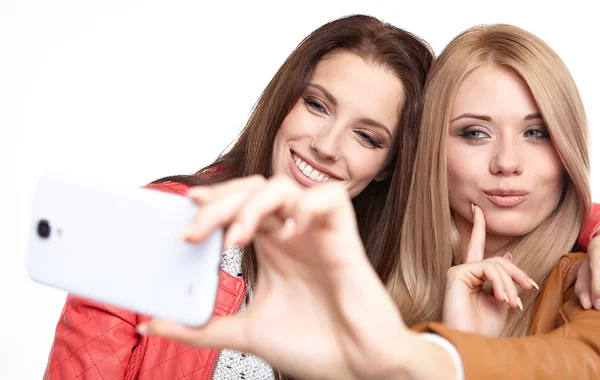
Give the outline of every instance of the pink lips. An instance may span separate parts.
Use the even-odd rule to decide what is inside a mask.
[[[529,194],[527,191],[519,189],[492,189],[484,192],[490,201],[496,205],[502,207],[512,207],[516,206],[525,201]]]
[[[306,187],[311,187],[320,183],[323,183],[311,179],[305,175],[303,173],[298,167],[295,163],[292,154],[296,154],[299,158],[306,162],[314,168],[321,172],[330,176],[330,178],[336,179],[340,178],[333,173],[328,169],[315,164],[311,161],[300,155],[296,152],[290,151],[288,159],[290,170],[292,175],[297,182]]]

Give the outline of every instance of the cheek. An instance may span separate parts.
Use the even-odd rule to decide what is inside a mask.
[[[543,196],[546,200],[546,202],[552,202],[555,206],[562,195],[564,184],[564,169],[560,160],[554,149],[548,149],[542,154],[538,154],[535,160],[532,161],[534,168],[537,172],[536,181],[541,188],[545,189]],[[539,165],[540,161],[544,163],[544,165]]]
[[[303,137],[310,135],[316,123],[316,116],[312,115],[306,108],[301,98],[294,106],[285,118],[281,125],[279,132],[282,136],[282,140],[286,140]]]
[[[456,147],[452,144],[448,144],[447,164],[448,166],[448,183],[450,195],[457,195],[464,191],[464,189],[468,188],[470,183],[480,176],[482,170],[485,170],[480,160],[473,160],[467,149]]]
[[[384,163],[384,159],[374,155],[367,152],[355,152],[347,155],[348,159],[346,160],[348,167],[348,171],[356,182],[360,182],[369,181],[377,175],[381,169]]]
[[[287,152],[286,147],[288,143],[301,138],[307,135],[305,128],[308,124],[306,120],[307,118],[302,108],[305,106],[299,100],[285,118],[276,134],[273,144],[272,161],[273,174],[280,174],[284,172],[288,164]]]
[[[387,161],[387,153],[379,151],[369,150],[363,147],[356,147],[359,143],[353,142],[353,147],[345,156],[346,167],[351,179],[351,184],[348,189],[351,196],[354,197],[368,186],[377,176],[382,170]]]

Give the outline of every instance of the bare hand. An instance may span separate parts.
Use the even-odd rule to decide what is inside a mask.
[[[577,295],[583,308],[587,310],[593,308],[600,311],[600,235],[597,234],[591,241],[588,247],[588,256],[578,271],[575,287],[575,292]]]
[[[233,181],[206,189],[196,189],[189,192],[202,206],[198,218],[183,234],[188,241],[200,241],[217,228],[228,226],[225,237],[226,245],[246,245],[254,240],[258,262],[258,282],[252,300],[244,313],[229,317],[216,317],[198,329],[163,320],[153,320],[139,328],[140,332],[158,335],[196,346],[233,349],[254,354],[264,359],[276,368],[302,378],[337,379],[383,379],[396,370],[395,366],[419,346],[414,341],[423,341],[406,328],[398,311],[367,259],[357,229],[354,212],[348,195],[341,185],[331,183],[305,190],[284,176],[266,180],[253,177]]]
[[[512,263],[512,256],[508,253],[502,257],[484,259],[484,255],[486,228],[483,212],[479,207],[474,206],[473,228],[469,245],[465,264],[453,266],[447,273],[446,291],[444,299],[443,314],[443,322],[450,326],[466,332],[470,332],[493,337],[499,337],[506,324],[508,313],[511,308],[523,308],[522,302],[518,294],[517,283],[522,289],[530,290],[537,286],[528,275]],[[491,295],[485,292],[483,286],[486,281],[490,282],[493,288]]]

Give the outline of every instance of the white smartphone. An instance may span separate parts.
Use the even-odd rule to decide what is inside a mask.
[[[223,246],[223,230],[217,230],[201,244],[193,244],[182,241],[178,236],[198,212],[198,207],[187,197],[144,188],[123,189],[86,178],[49,173],[40,179],[35,190],[26,264],[29,276],[35,281],[85,297],[155,317],[167,319],[189,325],[198,326],[207,323],[213,312],[219,280],[219,271]]]

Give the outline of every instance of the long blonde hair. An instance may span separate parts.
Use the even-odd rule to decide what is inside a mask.
[[[510,245],[493,255],[503,254],[509,250],[513,254],[514,262],[541,285],[545,280],[560,257],[573,249],[579,232],[591,206],[587,123],[583,105],[574,81],[565,65],[555,52],[538,37],[515,26],[497,24],[471,28],[452,40],[434,64],[426,82],[424,109],[411,187],[401,235],[401,260],[388,284],[388,288],[398,305],[407,323],[413,325],[420,322],[440,319],[446,273],[453,263],[460,264],[460,258],[455,254],[458,247],[458,235],[451,213],[448,196],[447,161],[446,142],[452,107],[458,90],[466,76],[482,64],[491,63],[511,68],[526,82],[538,106],[565,171],[564,193],[557,207],[542,224],[526,235],[516,238]],[[521,294],[525,311],[511,314],[503,336],[517,336],[525,334],[530,323],[537,294],[529,292]]]

